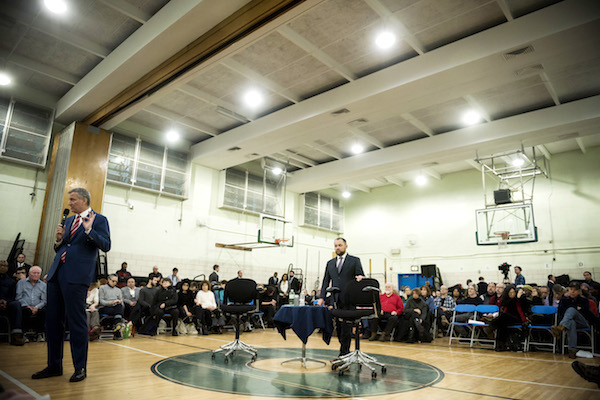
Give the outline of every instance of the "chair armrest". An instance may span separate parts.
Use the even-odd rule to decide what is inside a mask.
[[[376,287],[372,286],[367,286],[362,289],[363,292],[373,291],[371,292],[380,292],[380,289]]]

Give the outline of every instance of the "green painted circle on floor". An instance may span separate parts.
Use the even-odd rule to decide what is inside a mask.
[[[223,354],[217,354],[215,360],[211,359],[211,351],[186,354],[161,360],[151,367],[153,373],[160,377],[176,383],[201,389],[242,395],[274,397],[333,398],[353,396],[375,396],[416,390],[430,386],[444,379],[444,373],[434,366],[414,360],[372,353],[370,354],[386,365],[387,373],[381,374],[381,368],[377,368],[377,379],[372,379],[370,369],[363,367],[361,371],[355,364],[342,376],[338,376],[337,371],[332,371],[330,360],[337,356],[337,351],[316,349],[307,349],[307,357],[322,360],[328,363],[324,366],[313,363],[308,365],[308,371],[304,370],[298,361],[281,365],[280,361],[301,356],[301,349],[288,348],[268,349],[261,348],[258,352],[258,360],[254,366],[249,355],[238,352],[225,364]]]

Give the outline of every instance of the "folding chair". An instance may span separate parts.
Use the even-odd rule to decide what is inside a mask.
[[[474,314],[473,321],[478,321],[475,323],[468,323],[472,331],[470,347],[473,347],[473,343],[476,341],[482,344],[489,343],[495,348],[496,344],[496,338],[492,339],[485,337],[483,338],[479,336],[485,327],[489,327],[489,325],[482,321],[478,319],[478,316],[482,316],[485,314],[497,313],[499,311],[499,307],[495,305],[477,305]]]
[[[557,339],[552,335],[551,330],[552,325],[557,325],[557,309],[552,306],[533,306],[531,310],[533,314],[549,316],[553,316],[554,320],[553,324],[549,325],[537,324],[533,324],[529,326],[529,333],[526,340],[525,347],[525,351],[530,351],[530,345],[532,344],[538,347],[543,346],[552,347],[552,352],[555,353],[557,345]],[[540,331],[541,332],[546,331],[552,339],[551,344],[550,342],[534,341],[532,333],[536,331]]]
[[[450,323],[449,330],[449,344],[450,346],[453,339],[457,340],[461,338],[454,336],[454,326],[464,326],[470,328],[468,322],[456,322],[457,313],[469,313],[473,312],[474,313],[476,309],[476,305],[466,304],[461,304],[456,306],[453,312],[452,319]]]
[[[578,348],[581,349],[590,350],[593,355],[595,349],[594,340],[595,334],[594,330],[594,326],[590,324],[589,328],[576,328],[577,334],[582,333],[588,337],[590,341],[590,345],[583,345],[585,346],[580,345],[578,339]],[[562,335],[563,345],[562,350],[562,354],[565,354],[565,352],[568,348],[568,337],[565,330]]]

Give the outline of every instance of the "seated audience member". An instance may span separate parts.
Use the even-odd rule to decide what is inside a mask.
[[[385,342],[390,340],[392,331],[398,326],[400,316],[403,314],[404,308],[403,302],[400,296],[393,291],[393,285],[391,282],[387,282],[384,287],[384,292],[380,294],[381,312],[381,317],[377,319],[369,319],[369,326],[371,333],[369,340],[372,341],[377,339],[378,326],[383,329],[382,335],[380,336],[379,340]]]
[[[213,264],[213,271],[209,276],[209,282],[212,284],[218,283],[219,282],[219,278],[218,274],[219,270],[219,265],[215,264],[214,266]]]
[[[552,294],[548,287],[546,286],[540,286],[538,289],[538,293],[542,303],[541,305],[545,305],[547,297]]]
[[[274,326],[273,318],[275,314],[275,308],[277,303],[276,296],[276,292],[274,286],[267,286],[264,291],[260,295],[260,309],[264,314],[265,322],[268,328],[273,328]]]
[[[157,270],[159,270],[158,266],[153,266],[153,270],[148,276],[149,279],[152,279],[158,276],[159,280],[163,278],[162,274]]]
[[[488,283],[486,293],[485,293],[479,296],[482,300],[483,304],[487,304],[486,305],[490,304],[490,302],[491,298],[495,295],[496,291],[496,284],[494,283]]]
[[[147,284],[140,289],[139,296],[136,305],[131,311],[130,318],[133,323],[136,330],[143,332],[142,327],[142,317],[149,317],[151,314],[151,309],[158,290],[157,286],[160,278],[156,277],[148,280]]]
[[[479,277],[479,281],[477,284],[477,288],[478,296],[482,296],[482,295],[486,294],[488,288],[488,284],[485,282],[485,278],[483,277]]]
[[[130,320],[131,313],[134,307],[136,306],[138,298],[139,298],[140,288],[135,286],[135,278],[131,277],[127,279],[126,286],[121,289],[124,308],[124,316],[126,320]]]
[[[190,279],[183,279],[181,282],[181,287],[178,293],[178,306],[180,317],[185,324],[192,323],[198,328],[197,321],[194,314],[194,303],[195,295],[190,289]]]
[[[26,269],[25,270],[26,275],[27,275],[31,266],[30,264],[26,263],[26,255],[23,253],[19,253],[15,261],[13,261],[12,265],[9,265],[9,269],[8,274],[11,275],[15,273],[17,269],[22,268]]]
[[[310,295],[305,296],[305,304],[310,306],[314,305],[314,302],[319,300],[316,292],[316,290],[312,290]]]
[[[552,292],[552,296],[545,299],[544,305],[548,306],[552,306],[558,309],[560,300],[561,300],[565,292],[565,289],[559,284],[555,284],[553,287]]]
[[[539,288],[537,287],[532,287],[531,300],[531,305],[534,306],[539,305],[543,305],[543,301],[541,297],[540,298]]]
[[[509,335],[509,327],[513,325],[520,325],[524,327],[528,324],[529,320],[528,318],[530,314],[529,305],[522,289],[522,288],[517,289],[512,285],[508,285],[502,294],[500,310],[499,316],[490,322],[490,328],[497,330],[496,341],[496,351],[506,351],[509,346],[511,350],[516,351],[519,343],[508,343]]]
[[[127,262],[123,262],[121,265],[121,269],[116,272],[116,274],[118,278],[118,282],[117,287],[121,288],[126,286],[127,280],[132,276],[130,272],[126,271],[128,266]]]
[[[497,284],[496,285],[496,293],[490,299],[489,305],[496,305],[500,308],[503,292],[504,294],[505,284],[503,283],[499,283]]]
[[[406,286],[403,291],[401,296],[403,300],[404,304],[412,297],[412,290],[410,287]]]
[[[586,283],[585,282],[581,284],[581,296],[593,301],[595,304],[596,305],[598,304],[597,300],[590,292],[591,288],[589,287],[591,286]]]
[[[16,313],[21,312],[19,303],[15,301],[16,293],[16,280],[8,274],[9,265],[5,259],[0,262],[0,315],[8,316],[11,327],[11,337],[10,344],[20,346],[24,345],[24,341],[21,326],[15,326]]]
[[[399,328],[395,336],[394,340],[399,341],[403,341],[407,335],[407,342],[412,343],[417,340],[424,341],[432,341],[428,333],[429,327],[427,321],[427,317],[429,308],[425,302],[421,297],[421,291],[418,287],[412,290],[412,296],[405,305],[403,315],[403,320],[399,324]]]
[[[216,319],[220,319],[220,312],[217,307],[216,301],[213,293],[209,289],[209,281],[202,281],[200,285],[201,290],[197,294],[195,300],[196,307],[195,308],[196,317],[201,325],[203,335],[208,335],[213,326],[212,322],[213,314]],[[219,331],[220,327],[218,325],[213,328]]]
[[[239,278],[241,278],[239,279],[243,278],[243,272],[242,270],[238,270],[237,273],[237,277],[233,279]]]
[[[467,297],[459,301],[458,304],[469,304],[477,306],[484,303],[478,295],[477,289],[474,285],[470,285],[467,290]],[[466,322],[474,317],[474,313],[468,312],[464,313],[457,314],[455,318],[455,322]],[[469,332],[465,326],[457,325],[454,330],[458,336],[465,337],[469,336]]]
[[[430,286],[424,285],[421,288],[421,296],[428,306],[429,308],[429,314],[431,318],[434,315],[435,311],[435,302],[433,296],[432,298],[432,294]]]
[[[41,276],[41,268],[38,266],[34,266],[29,269],[29,278],[18,281],[16,287],[16,293],[15,300],[20,304],[20,312],[16,310],[16,315],[15,326],[22,326],[31,327],[37,335],[37,341],[43,337],[42,333],[45,331],[45,307],[47,303],[47,288],[46,284],[40,280]]]
[[[294,271],[290,269],[288,279],[290,290],[294,290],[295,293],[298,294],[300,293],[302,285],[302,283],[299,279],[294,276]]]
[[[172,273],[171,275],[168,275],[168,278],[171,280],[173,288],[177,288],[181,280],[180,279],[178,275],[178,268],[174,267],[176,268],[173,268]]]
[[[27,275],[26,268],[24,267],[20,267],[19,269],[18,267],[14,274],[14,277],[16,281],[23,280],[21,279],[26,279]]]
[[[118,340],[122,338],[121,335],[122,321],[124,313],[123,298],[123,292],[116,286],[118,282],[118,277],[114,274],[110,274],[107,280],[107,284],[99,287],[99,310],[100,314],[114,317],[115,323],[114,330],[115,328],[115,339]]]
[[[443,285],[440,288],[440,295],[435,301],[436,305],[438,309],[438,326],[445,328],[449,326],[449,321],[451,320],[452,316],[456,303],[453,297],[448,294],[448,290],[447,286]]]
[[[289,297],[290,287],[287,274],[283,274],[280,281],[278,291],[280,306],[289,302]]]
[[[158,324],[163,317],[167,314],[171,314],[172,336],[178,336],[177,330],[176,328],[179,317],[179,312],[177,307],[178,301],[178,295],[169,278],[164,278],[156,293],[151,310],[151,315],[155,322],[155,326],[158,327]]]
[[[88,331],[90,341],[98,339],[100,333],[99,310],[98,312],[99,302],[99,288],[98,282],[94,282],[90,284],[87,292],[86,301],[86,312]]]
[[[576,358],[577,348],[577,334],[576,330],[579,328],[587,328],[591,325],[598,326],[598,319],[590,310],[590,305],[589,300],[581,297],[581,286],[577,281],[572,281],[569,285],[569,296],[563,296],[558,305],[558,316],[560,321],[559,325],[551,327],[552,335],[559,338],[565,330],[568,340],[568,353],[570,358]]]

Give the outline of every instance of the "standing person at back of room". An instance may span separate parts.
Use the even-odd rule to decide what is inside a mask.
[[[91,195],[85,188],[76,188],[69,191],[69,208],[75,215],[66,219],[64,226],[60,223],[56,230],[55,249],[57,253],[48,273],[46,329],[48,346],[48,360],[46,368],[32,375],[32,379],[39,379],[62,375],[63,344],[65,335],[65,318],[69,321],[71,353],[75,370],[69,381],[74,382],[81,381],[87,377],[86,365],[87,367],[88,333],[86,311],[86,300],[89,284],[95,280],[96,264],[98,257],[98,249],[106,252],[110,250],[111,244],[108,220],[103,215],[95,213],[90,207]]]
[[[209,276],[209,282],[213,285],[217,283],[219,283],[219,278],[218,274],[219,270],[219,265],[215,264],[214,266],[213,264],[213,271]]]
[[[519,266],[515,266],[514,269],[516,275],[515,278],[515,286],[524,285],[526,284],[526,280],[524,276],[522,274],[522,268]]]
[[[338,297],[338,307],[343,308],[344,306],[340,301],[343,297],[343,293],[348,282],[354,280],[359,281],[365,278],[360,259],[351,255],[347,254],[347,243],[345,239],[340,237],[334,240],[334,249],[337,256],[327,262],[324,276],[321,288],[320,298],[317,305],[323,305],[326,295],[326,291],[330,284],[334,287],[338,287],[342,292]],[[347,323],[341,323],[337,325],[338,334],[338,338],[340,342],[340,356],[347,354],[350,350],[351,334],[351,326]]]

